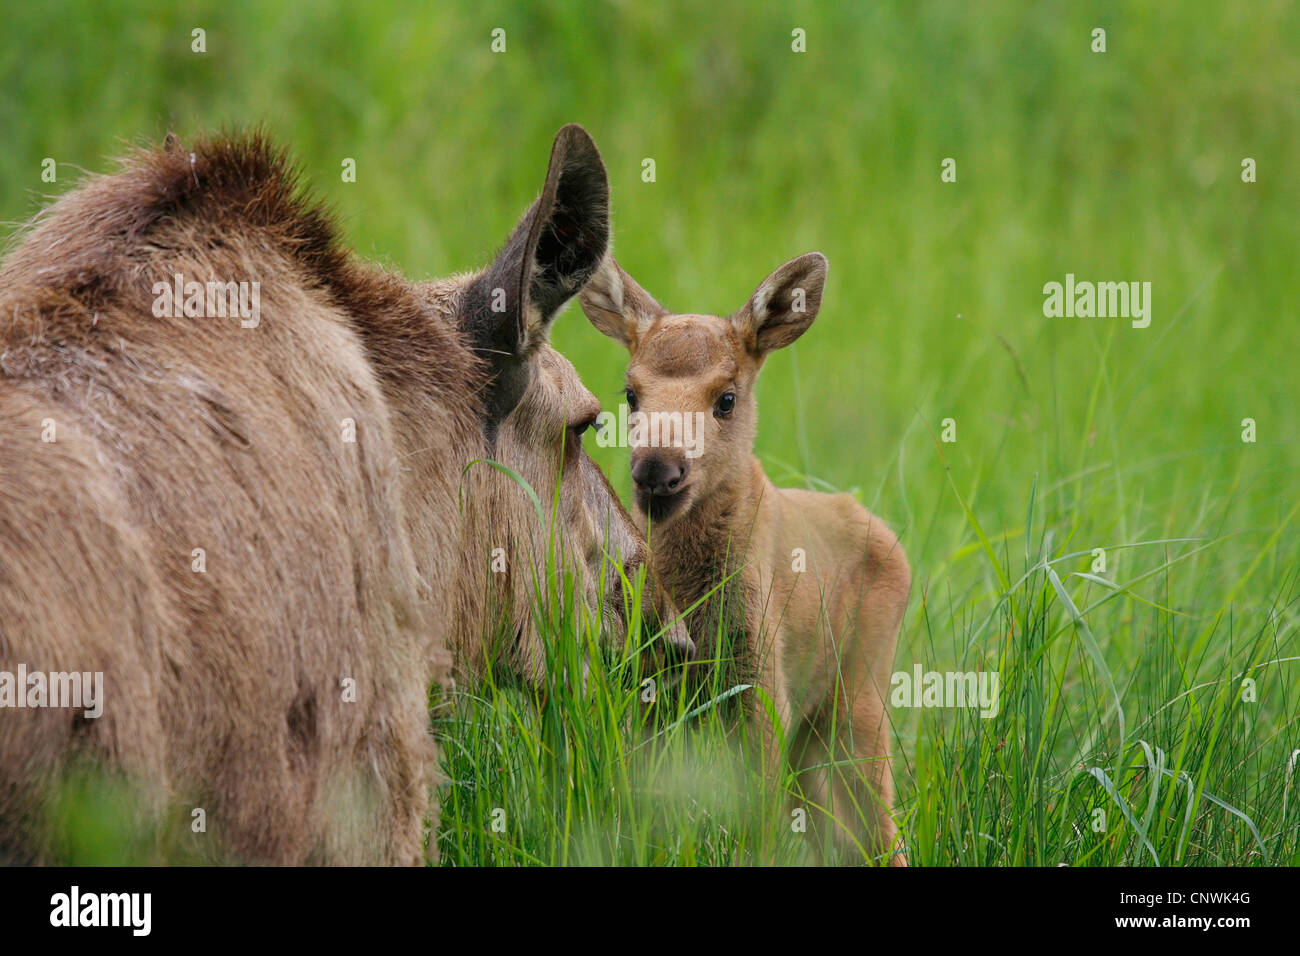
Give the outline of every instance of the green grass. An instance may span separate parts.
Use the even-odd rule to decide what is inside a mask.
[[[1300,135],[1300,14],[1288,3],[714,3],[707,12],[674,4],[453,2],[416,15],[398,3],[336,4],[335,11],[203,1],[158,14],[146,3],[85,3],[10,9],[0,50],[0,218],[16,223],[131,140],[262,121],[297,152],[317,190],[340,210],[356,250],[422,277],[480,266],[539,187],[553,131],[573,120],[592,131],[610,169],[619,260],[650,292],[675,310],[732,312],[778,263],[815,248],[832,263],[823,313],[798,345],[771,358],[760,385],[759,455],[777,483],[852,490],[899,532],[916,576],[895,668],[998,670],[1004,706],[991,721],[959,710],[895,709],[897,810],[913,865],[1295,864],[1300,861],[1300,642],[1296,641],[1300,404],[1288,365],[1300,346],[1294,271]],[[788,802],[765,792],[723,708],[677,724],[683,702],[640,705],[638,640],[593,653],[585,684],[572,677],[595,639],[581,621],[556,621],[552,655],[563,667],[542,702],[501,674],[432,714],[444,737],[442,858],[454,864],[811,862],[811,841],[791,832]],[[1081,279],[1152,281],[1154,320],[1146,330],[1115,319],[1044,319],[1042,285],[1070,272]],[[554,339],[609,408],[620,393],[625,356],[571,308],[558,322]],[[623,495],[630,490],[625,449],[591,449]],[[190,29],[208,30],[208,54],[189,53]],[[489,52],[491,28],[507,29],[508,53]],[[808,53],[790,53],[791,28],[807,29]],[[59,183],[39,181],[44,156],[58,160]],[[1090,31],[1105,27],[1109,52],[1090,53]],[[342,158],[357,159],[358,182],[340,182]],[[942,158],[957,159],[958,182],[940,182]],[[1258,182],[1240,181],[1242,157],[1256,159]],[[957,442],[941,442],[942,419],[956,419]],[[656,159],[657,182],[641,182],[643,158]],[[1258,441],[1240,440],[1245,417],[1257,421]],[[1106,571],[1092,572],[1094,548],[1106,549]],[[492,831],[492,809],[505,810],[505,832]]]

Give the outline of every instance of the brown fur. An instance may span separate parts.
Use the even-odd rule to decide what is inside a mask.
[[[768,352],[793,342],[812,323],[820,306],[827,262],[818,254],[808,254],[776,270],[733,317],[669,314],[609,257],[581,296],[582,306],[595,326],[630,349],[627,385],[640,413],[702,413],[705,429],[694,437],[702,453],[692,459],[676,423],[646,432],[659,444],[633,445],[632,458],[639,518],[649,537],[654,568],[679,608],[702,602],[687,623],[707,660],[721,650],[706,643],[712,634],[740,634],[739,657],[754,666],[758,684],[773,701],[790,742],[789,755],[812,802],[828,810],[838,842],[881,858],[896,842],[885,695],[911,581],[907,561],[895,535],[850,496],[774,487],[753,454],[757,415],[754,385]],[[776,741],[760,708],[752,710],[765,739],[769,770],[776,769]],[[795,570],[796,548],[806,554],[806,570]],[[724,580],[723,599],[705,597]],[[811,770],[832,761],[841,762],[833,771]],[[734,396],[734,408],[726,413],[724,395]],[[897,866],[906,861],[899,852],[888,859]]]
[[[558,135],[545,189],[492,266],[482,273],[418,284],[353,260],[327,213],[301,194],[286,157],[255,134],[138,152],[114,175],[93,178],[35,218],[0,270],[0,670],[104,671],[106,705],[98,720],[68,709],[0,710],[0,860],[40,859],[44,790],[82,754],[125,773],[143,793],[142,812],[203,806],[220,854],[254,862],[420,862],[436,761],[425,696],[452,671],[475,673],[493,614],[508,609],[513,659],[540,662],[539,636],[527,630],[530,577],[488,573],[492,543],[507,547],[512,573],[548,538],[521,492],[502,474],[469,461],[497,457],[532,476],[549,506],[567,437],[561,512],[552,516],[585,559],[601,552],[596,525],[613,522],[611,547],[634,568],[646,553],[629,519],[573,439],[591,403],[571,367],[545,343],[550,320],[596,267],[608,238],[607,182],[594,143],[576,126]],[[154,317],[152,288],[178,272],[193,281],[261,281],[261,324],[249,330],[236,319]],[[500,313],[482,307],[492,289],[505,289],[507,308]],[[195,548],[206,551],[206,573],[191,570]],[[356,702],[343,701],[343,679],[355,680]],[[344,419],[355,422],[355,444],[343,441]],[[57,429],[54,443],[40,440],[47,420]],[[669,640],[689,644],[679,624]]]

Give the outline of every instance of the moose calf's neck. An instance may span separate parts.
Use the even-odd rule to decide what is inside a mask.
[[[698,579],[699,562],[683,568],[677,558],[701,555],[733,555],[736,560],[728,562],[734,571],[745,552],[750,552],[755,529],[761,526],[775,504],[774,488],[757,458],[751,454],[733,477],[727,478],[707,495],[690,504],[684,512],[659,526],[653,524],[641,508],[636,511],[638,525],[647,535],[656,558],[655,562],[662,576],[678,572],[688,579]],[[699,582],[707,589],[718,582]]]

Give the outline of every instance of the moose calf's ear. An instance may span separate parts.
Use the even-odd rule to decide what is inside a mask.
[[[751,351],[761,354],[790,345],[810,327],[819,310],[828,269],[828,261],[822,253],[812,252],[791,260],[773,272],[761,283],[748,302],[731,320],[745,337]]]
[[[487,399],[489,426],[505,417],[517,404],[527,383],[526,358],[545,341],[550,324],[561,307],[584,286],[605,255],[609,239],[609,189],[606,171],[594,142],[583,128],[573,124],[563,127],[556,136],[542,193],[523,217],[492,264],[468,286],[461,308],[461,322],[476,351],[488,360],[495,374]]]
[[[665,313],[664,309],[621,268],[612,256],[606,256],[579,298],[582,309],[595,327],[604,334],[630,348],[653,319]]]

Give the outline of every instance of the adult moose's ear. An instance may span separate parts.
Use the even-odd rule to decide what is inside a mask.
[[[461,308],[462,326],[470,336],[473,348],[489,361],[495,376],[486,398],[489,432],[515,407],[526,388],[529,374],[527,359],[546,339],[550,324],[561,307],[586,284],[606,253],[609,240],[609,189],[606,171],[593,140],[579,125],[564,126],[555,137],[543,192],[525,214],[491,265],[468,285]]]
[[[744,337],[749,350],[760,355],[791,344],[810,327],[819,310],[828,269],[828,261],[822,253],[812,252],[791,260],[770,274],[759,286],[744,307],[731,318]]]
[[[653,320],[667,312],[634,279],[623,270],[611,255],[607,255],[579,297],[581,307],[591,322],[599,331],[630,348],[634,348],[637,340]]]

